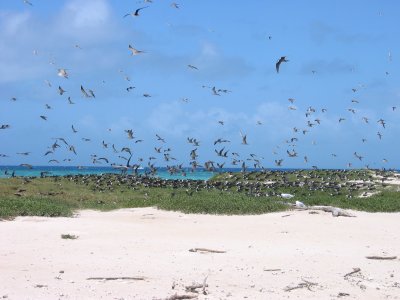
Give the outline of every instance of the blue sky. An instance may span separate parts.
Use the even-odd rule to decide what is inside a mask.
[[[48,161],[54,159],[61,165],[92,165],[91,155],[108,158],[110,163],[123,164],[127,153],[115,153],[111,148],[131,147],[135,161],[142,157],[144,166],[150,156],[157,157],[156,165],[189,164],[191,150],[197,148],[187,142],[188,137],[199,139],[198,159],[201,164],[208,160],[230,164],[232,160],[218,157],[214,150],[223,148],[240,154],[240,159],[245,160],[255,153],[266,167],[275,167],[275,160],[283,159],[282,167],[308,168],[315,166],[322,168],[346,168],[350,162],[352,167],[399,168],[400,98],[399,76],[400,36],[397,21],[400,5],[399,1],[252,1],[246,4],[233,1],[206,1],[184,0],[178,2],[179,8],[173,8],[172,1],[156,0],[150,2],[105,0],[69,1],[31,0],[32,5],[17,0],[2,0],[0,6],[0,125],[11,125],[0,132],[0,161],[1,165],[28,163],[35,165],[53,165]],[[56,139],[62,137],[76,149],[77,155],[61,142],[54,153],[44,156]],[[178,160],[167,162],[153,148],[171,148],[171,156]],[[80,85],[95,92],[96,98],[85,98],[80,91]],[[275,70],[275,64],[282,55],[290,61],[281,64],[279,75]],[[128,44],[146,53],[130,56]],[[218,138],[224,138],[232,142],[214,147],[213,142]],[[144,6],[139,17],[122,16]],[[211,87],[229,90],[219,96],[213,95]],[[61,68],[67,69],[69,79],[56,75]],[[247,135],[248,145],[242,145],[240,132]],[[133,129],[135,140],[128,139],[126,131]],[[165,139],[165,144],[157,141],[156,133]],[[62,96],[57,93],[59,85],[66,91]],[[298,152],[297,157],[289,157],[287,152]],[[20,156],[17,152],[32,152],[27,156]],[[378,122],[379,118],[385,121],[385,128]],[[110,145],[103,149],[102,141]],[[71,125],[79,132],[72,133]],[[75,103],[69,105],[68,96]],[[311,106],[311,115],[305,115]],[[126,87],[136,87],[128,92]],[[354,153],[363,157],[360,161]]]

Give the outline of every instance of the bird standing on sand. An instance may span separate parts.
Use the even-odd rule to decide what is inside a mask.
[[[286,59],[286,56],[282,56],[278,61],[276,64],[276,69],[277,73],[279,73],[279,69],[282,62],[286,62],[290,61]]]

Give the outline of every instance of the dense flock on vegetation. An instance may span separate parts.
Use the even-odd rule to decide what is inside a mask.
[[[94,209],[107,210],[119,208],[153,206],[163,209],[193,213],[232,214],[256,214],[291,209],[291,202],[300,201],[308,205],[331,205],[339,207],[374,212],[378,211],[391,212],[400,210],[399,184],[400,174],[390,171],[366,170],[298,170],[296,171],[272,171],[237,173],[221,173],[206,181],[200,180],[174,180],[145,176],[108,174],[100,175],[72,175],[37,178],[33,177],[17,177],[0,180],[0,217],[8,218],[20,215],[59,216],[72,216],[77,209]],[[294,196],[289,199],[283,197],[286,193]]]

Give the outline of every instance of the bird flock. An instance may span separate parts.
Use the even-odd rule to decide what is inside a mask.
[[[305,121],[301,128],[296,126],[292,128],[291,135],[283,141],[282,146],[277,144],[266,163],[264,158],[265,152],[261,155],[254,153],[243,155],[234,149],[233,143],[243,146],[250,147],[252,143],[250,134],[241,129],[238,133],[236,141],[221,136],[208,143],[207,147],[214,147],[214,152],[207,155],[206,159],[200,159],[199,150],[204,143],[192,135],[185,138],[191,148],[185,159],[175,157],[174,148],[162,134],[148,135],[141,138],[137,137],[134,128],[126,128],[120,134],[125,136],[127,144],[118,146],[115,142],[104,139],[99,143],[94,142],[91,137],[84,136],[80,137],[81,144],[72,144],[69,136],[59,136],[55,133],[43,150],[43,156],[48,158],[48,165],[72,163],[79,154],[79,148],[90,146],[93,152],[87,159],[93,165],[111,166],[124,172],[132,171],[137,173],[139,169],[145,168],[148,174],[155,175],[159,166],[164,164],[170,173],[186,175],[188,166],[192,172],[200,168],[210,171],[222,171],[227,167],[240,168],[244,173],[249,169],[281,168],[286,165],[290,166],[290,160],[299,157],[304,161],[304,167],[318,169],[318,164],[310,164],[311,158],[307,153],[301,153],[296,149],[303,137],[322,124],[323,114],[329,114],[329,108],[308,106],[304,112]],[[338,125],[346,124],[347,119],[357,117],[366,126],[374,122],[380,126],[380,130],[376,132],[376,140],[382,140],[385,136],[385,130],[392,125],[382,118],[373,121],[369,117],[360,115],[357,108],[360,104],[360,100],[356,94],[366,86],[361,85],[349,88],[354,96],[349,102],[349,106],[337,120]],[[83,83],[77,83],[74,91],[64,89],[62,85],[53,86],[51,78],[43,78],[45,85],[53,91],[74,109],[79,109],[79,100],[75,98],[78,90],[82,99],[95,101],[103,96],[95,92],[96,88]],[[136,48],[136,44],[131,41],[127,41],[125,50],[121,48],[121,52],[126,51],[127,59],[140,59],[144,56],[149,56],[153,54],[141,48]],[[136,8],[122,16],[121,19],[138,18],[145,18],[147,14],[151,14],[153,1],[145,0],[145,6]],[[290,72],[286,67],[293,62],[284,55],[269,63],[272,69],[275,64],[275,76],[281,76],[285,72]],[[206,89],[215,99],[234,93],[234,87],[229,88],[206,85],[201,85],[198,90]],[[55,68],[54,75],[66,81],[74,82],[74,71],[64,66],[57,66],[56,61],[50,61]],[[51,112],[55,109],[53,104],[45,104],[44,111],[37,118],[43,122],[51,122]],[[135,149],[136,145],[145,141],[154,143],[153,147],[143,155],[138,155]],[[32,164],[26,161],[32,151],[15,152],[21,159],[20,167],[34,168]],[[131,82],[130,76],[120,69],[119,72],[128,84],[125,89],[126,93],[134,93],[136,88]],[[287,101],[287,109],[289,114],[294,111],[300,111],[295,97],[289,97]],[[184,68],[190,72],[201,72],[203,66],[188,61]],[[350,150],[355,161],[364,162],[366,157],[358,150],[354,151]],[[80,135],[80,130],[76,125],[70,124],[70,135]],[[0,139],[2,130],[13,130],[13,124],[0,124]],[[10,153],[0,153],[1,163],[6,163],[6,159],[14,155]],[[179,3],[171,3],[169,7],[180,11],[184,9]],[[19,101],[18,95],[10,95],[9,100],[12,104]],[[149,92],[141,94],[144,98],[151,99],[153,95]],[[257,120],[254,126],[265,126],[263,120]],[[215,120],[221,127],[225,126],[226,120]],[[23,3],[29,7],[34,7],[34,3],[24,0]],[[78,51],[86,51],[77,43],[74,47]],[[190,105],[190,98],[183,98],[182,102]],[[368,142],[367,137],[361,137],[362,144]],[[268,35],[265,42],[272,42],[272,36]],[[318,76],[318,70],[310,70],[313,75]],[[55,155],[63,149],[62,158]],[[349,160],[347,167],[351,168],[354,162]],[[32,50],[34,55],[38,55],[41,50]],[[329,153],[332,158],[338,157],[336,153]],[[394,114],[397,108],[394,104],[391,109]],[[381,157],[382,163],[387,163],[388,159]],[[392,56],[390,52],[389,57],[392,62]],[[365,167],[370,168],[366,162]]]

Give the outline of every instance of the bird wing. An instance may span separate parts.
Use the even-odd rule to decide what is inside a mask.
[[[279,68],[282,61],[280,59],[276,64],[276,70],[278,74],[279,72]]]

